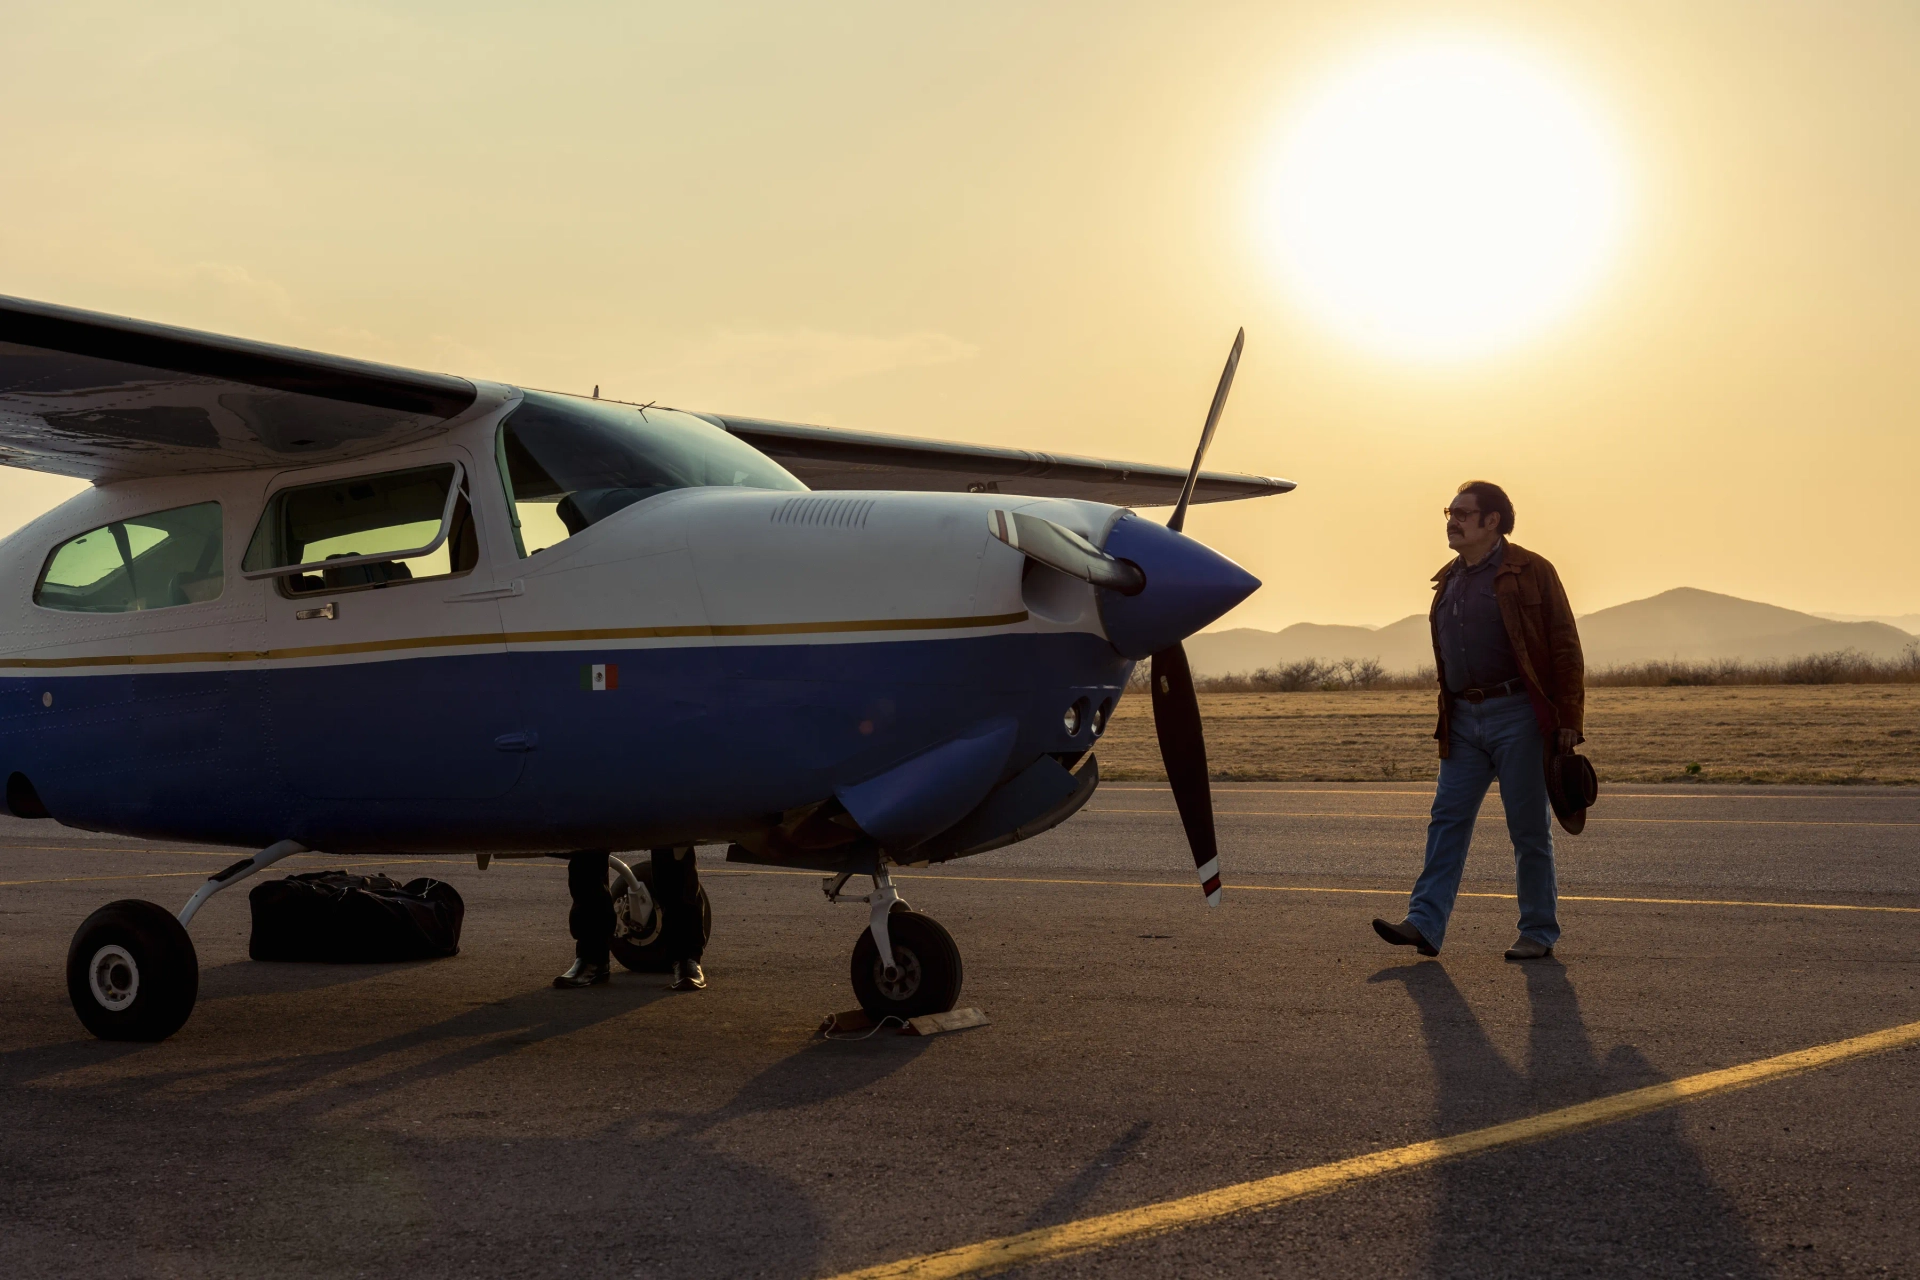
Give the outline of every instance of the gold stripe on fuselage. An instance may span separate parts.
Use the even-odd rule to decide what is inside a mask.
[[[710,638],[976,629],[1013,625],[1029,619],[1026,610],[1006,614],[968,617],[623,628],[513,632],[421,637],[252,651],[109,655],[62,658],[0,658],[0,670],[37,670],[97,667],[258,662],[424,649],[511,645],[529,645],[608,640]]]

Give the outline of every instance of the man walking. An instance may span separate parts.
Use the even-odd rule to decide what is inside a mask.
[[[1514,851],[1519,905],[1519,937],[1504,955],[1513,961],[1549,957],[1559,937],[1551,816],[1546,775],[1546,746],[1565,754],[1583,740],[1584,665],[1573,612],[1552,564],[1508,540],[1514,526],[1513,506],[1503,488],[1482,480],[1461,485],[1445,512],[1447,540],[1458,556],[1438,572],[1430,619],[1440,691],[1436,736],[1442,761],[1428,829],[1424,869],[1414,888],[1406,920],[1398,924],[1375,918],[1373,929],[1388,943],[1415,947],[1422,955],[1438,955],[1455,900],[1478,811],[1493,780],[1498,779]]]

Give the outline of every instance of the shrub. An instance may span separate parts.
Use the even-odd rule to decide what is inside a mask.
[[[1920,642],[1914,643],[1897,659],[1875,659],[1850,649],[1775,661],[1706,660],[1702,661],[1661,660],[1588,670],[1588,687],[1663,687],[1772,685],[1891,684],[1920,683]],[[1345,659],[1335,662],[1310,659],[1248,673],[1196,679],[1197,687],[1208,692],[1274,692],[1435,689],[1435,670],[1429,665],[1411,673],[1389,673],[1378,659]],[[1135,687],[1145,689],[1145,662],[1135,668]]]

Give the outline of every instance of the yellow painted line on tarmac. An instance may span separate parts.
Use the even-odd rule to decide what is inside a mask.
[[[1604,816],[1587,818],[1588,825],[1603,824],[1763,826],[1876,827],[1907,828],[1920,827],[1920,821],[1784,820],[1730,818],[1639,818]],[[1273,816],[1289,818],[1427,820],[1430,814],[1424,812],[1389,813],[1239,810],[1223,808],[1216,811],[1218,817],[1256,816]],[[1179,817],[1176,809],[1129,809],[1089,807],[1082,811],[1088,813]]]
[[[72,883],[104,882],[159,878],[206,877],[203,871],[187,871],[162,873],[137,873],[118,875],[92,876],[0,881],[0,887],[9,887]]]
[[[1560,894],[1557,901],[1629,904],[1728,907],[1904,914],[1920,914],[1920,907],[1863,904],[1778,902],[1754,900],[1716,900]],[[1103,880],[1084,878],[1055,878],[903,873],[894,875],[895,880],[915,880],[1074,886],[1159,888],[1191,891],[1197,888],[1197,881],[1153,882]],[[1228,882],[1231,891],[1407,897],[1409,889],[1263,885]],[[822,872],[807,870],[729,868],[708,874],[803,876],[825,878]],[[1462,891],[1456,897],[1516,901],[1514,894]]]
[[[71,883],[107,882],[160,878],[207,878],[207,872],[200,870],[158,873],[127,873],[116,875],[107,875],[0,881],[0,887],[13,887]],[[401,866],[442,860],[421,858],[401,860],[382,860],[369,857],[368,861],[381,866]],[[298,858],[314,855],[291,855]]]
[[[95,852],[158,855],[224,857],[231,860],[250,855],[250,851],[239,848],[218,850],[184,849],[126,846],[58,845],[22,845],[0,844],[0,853],[13,852]]]
[[[1011,1268],[1109,1247],[1335,1191],[1362,1182],[1451,1159],[1553,1138],[1920,1042],[1920,1021],[1873,1033],[1642,1088],[1507,1123],[1376,1152],[1144,1206],[1005,1236],[843,1273],[833,1280],[943,1280],[992,1274]]]
[[[1608,799],[1634,799],[1690,801],[1790,802],[1811,801],[1920,801],[1920,788],[1899,787],[1905,794],[1858,794],[1857,789],[1843,784],[1831,787],[1838,794],[1752,794],[1737,784],[1702,784],[1703,790],[1691,793],[1665,793],[1606,791]],[[1240,794],[1300,794],[1362,796],[1410,796],[1433,797],[1433,787],[1416,790],[1365,789],[1371,784],[1357,784],[1352,787],[1253,787],[1215,780],[1215,798]],[[1170,787],[1104,783],[1101,792],[1135,792],[1171,794]],[[1794,784],[1799,785],[1833,785],[1829,784]]]
[[[1902,914],[1920,914],[1920,907],[1842,903],[1783,902],[1759,900],[1727,900],[1560,894],[1558,901],[1646,905],[1765,908],[1769,909]],[[895,879],[1070,886],[1148,888],[1191,890],[1197,886],[1193,881],[1153,882],[1060,877],[1056,878],[903,873]],[[1406,889],[1268,885],[1231,883],[1233,891],[1404,897]],[[200,870],[0,881],[0,887],[202,876]],[[702,871],[702,876],[793,876],[825,878],[820,871],[723,866]],[[456,859],[457,854],[388,861],[373,855],[351,855],[382,867],[444,863]],[[495,859],[494,866],[526,866],[548,870],[561,869],[556,859]],[[1514,901],[1513,894],[1461,890],[1457,897]],[[330,859],[334,856],[312,851],[295,857]]]

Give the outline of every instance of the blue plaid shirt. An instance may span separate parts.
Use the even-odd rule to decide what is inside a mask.
[[[1490,688],[1520,677],[1520,668],[1500,611],[1495,590],[1495,575],[1504,558],[1506,540],[1500,539],[1493,551],[1472,567],[1457,558],[1444,583],[1438,616],[1439,638],[1446,687],[1454,694],[1468,688]]]

